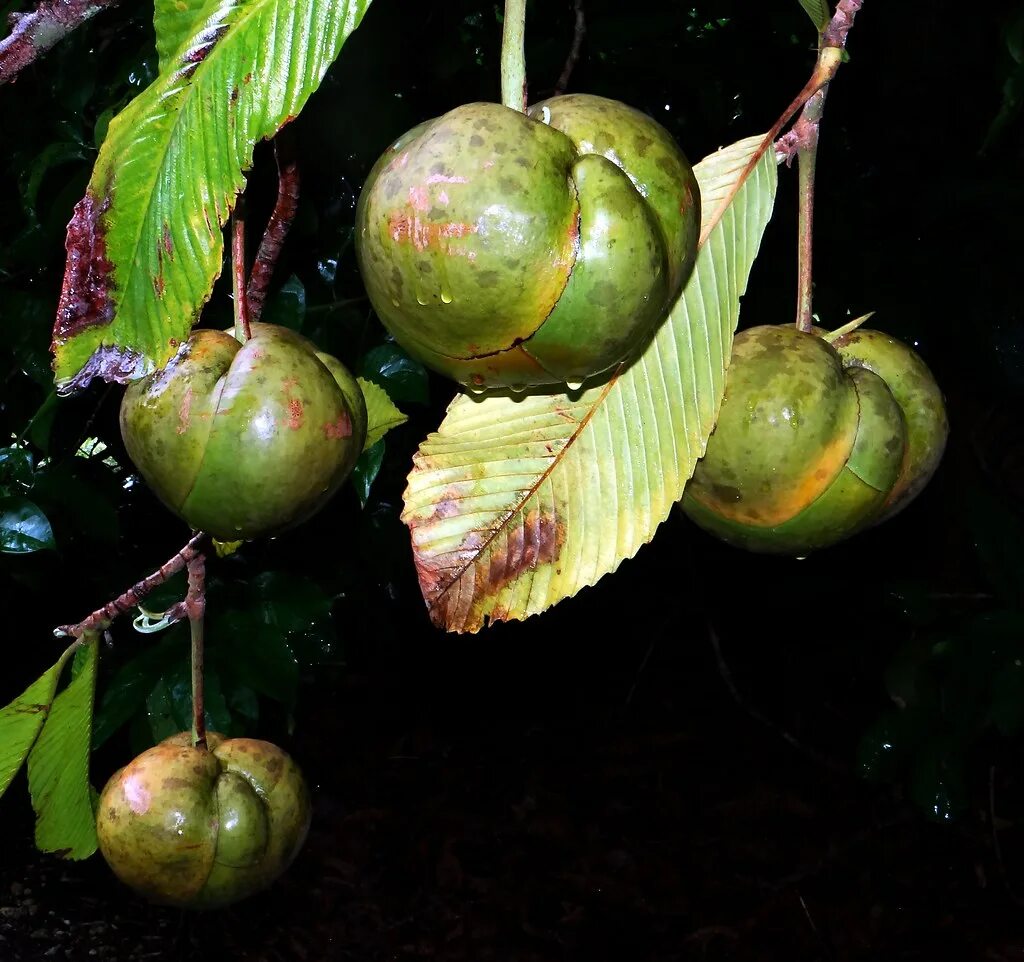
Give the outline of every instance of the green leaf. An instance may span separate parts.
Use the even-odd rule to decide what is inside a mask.
[[[201,23],[200,15],[205,13],[204,19],[212,14],[219,4],[212,4],[207,0],[155,0],[153,25],[156,35],[156,46],[159,59],[159,69],[161,73],[173,68],[180,50],[191,38]]]
[[[828,25],[831,19],[831,15],[828,3],[824,0],[799,0],[800,4],[812,21],[819,32],[823,32]]]
[[[386,443],[382,438],[377,443],[363,451],[352,472],[352,482],[355,488],[362,507],[366,506],[372,485],[379,473],[384,457]]]
[[[95,376],[122,381],[139,377],[168,361],[185,338],[211,292],[224,258],[222,231],[257,142],[272,135],[301,110],[367,8],[370,0],[208,0],[206,4],[188,6],[181,16],[191,27],[160,17],[161,49],[167,60],[159,77],[112,120],[86,191],[68,227],[68,267],[53,334],[56,382],[63,393],[83,387]]]
[[[389,341],[372,349],[364,355],[360,367],[362,377],[384,387],[391,398],[400,402],[427,403],[429,395],[427,371],[421,363],[412,358],[395,342]]]
[[[650,540],[681,495],[717,418],[740,300],[774,202],[776,175],[774,154],[769,148],[745,181],[740,178],[764,138],[754,136],[705,158],[695,169],[701,189],[705,242],[699,252],[695,271],[665,323],[635,363],[603,383],[570,395],[456,397],[439,429],[421,444],[408,480],[403,519],[410,528],[421,589],[434,622],[452,631],[476,631],[488,620],[523,619],[595,583]]]
[[[147,698],[164,674],[188,656],[188,633],[182,624],[174,628],[160,643],[147,648],[119,668],[105,687],[93,723],[93,749],[99,747],[146,703]]]
[[[35,681],[18,697],[0,710],[0,796],[3,795],[23,763],[43,726],[53,701],[59,677],[66,659],[62,658]]]
[[[293,274],[279,290],[268,297],[261,316],[261,321],[287,327],[297,331],[301,330],[306,312],[306,296],[304,284]]]
[[[97,848],[95,824],[88,773],[99,639],[94,635],[84,646],[85,655],[78,674],[54,700],[48,717],[28,759],[29,788],[36,817],[35,839],[38,849],[74,859],[88,858]]]
[[[160,678],[146,699],[146,706],[149,725],[154,742],[158,742],[172,735],[192,729],[191,667],[187,650],[184,657]],[[204,673],[204,717],[207,730],[230,734],[233,726],[230,712],[222,690],[219,673],[212,666],[206,665]]]
[[[26,488],[30,486],[33,479],[33,459],[30,451],[25,448],[14,446],[0,448],[0,484],[7,485],[18,485]]]
[[[25,498],[18,496],[0,498],[0,553],[21,554],[56,548],[51,527],[47,518],[37,506]]]
[[[380,441],[389,430],[405,422],[408,418],[392,402],[386,390],[372,381],[359,377],[358,382],[363,394],[367,410],[367,434],[363,449],[364,453]]]

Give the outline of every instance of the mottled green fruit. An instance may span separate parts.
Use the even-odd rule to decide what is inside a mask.
[[[898,480],[889,493],[881,519],[891,517],[912,501],[933,476],[944,453],[948,432],[948,422],[943,396],[931,372],[917,353],[904,343],[880,331],[860,328],[836,340],[834,346],[842,359],[844,367],[870,370],[883,379],[903,411],[907,429],[907,445]]]
[[[226,739],[220,734],[208,733],[206,749],[192,747],[190,732],[170,737],[137,757],[109,779],[97,805],[97,831],[100,851],[119,879],[153,902],[203,910],[228,905],[266,887],[289,866],[305,840],[311,817],[310,795],[300,771],[288,754],[269,742],[246,738]]]
[[[909,348],[877,332],[865,332],[863,355],[879,358],[875,364],[860,364],[855,353],[842,353],[815,334],[805,334],[788,325],[756,327],[742,332],[736,337],[718,422],[684,495],[682,507],[696,523],[727,541],[748,550],[802,555],[835,543],[884,518],[921,488],[937,465],[945,438],[945,419],[941,397],[927,368]],[[922,417],[914,408],[924,397],[928,404],[927,429],[911,427]],[[942,431],[934,430],[935,410],[941,412]]]
[[[310,517],[329,499],[351,472],[362,449],[366,428],[365,404],[357,381],[334,357],[317,352],[313,344],[288,328],[254,323],[251,338],[242,345],[228,333],[214,330],[196,330],[164,369],[128,386],[120,411],[122,436],[133,463],[163,502],[192,526],[226,542],[277,533]]]
[[[640,344],[667,315],[694,263],[700,219],[699,190],[691,168],[669,133],[648,116],[621,103],[594,96],[571,95],[538,103],[526,114],[492,103],[470,103],[410,130],[384,153],[369,174],[356,211],[356,250],[363,279],[374,309],[399,342],[427,365],[473,388],[572,383],[612,368]]]

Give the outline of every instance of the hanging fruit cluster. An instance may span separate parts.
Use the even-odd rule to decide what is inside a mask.
[[[424,363],[472,388],[575,384],[624,360],[664,320],[693,266],[700,223],[699,190],[690,165],[670,134],[650,117],[617,101],[589,95],[568,95],[537,103],[525,114],[494,103],[470,103],[416,127],[397,140],[376,162],[361,193],[356,212],[356,249],[362,276],[374,309],[397,340]]]
[[[266,887],[288,867],[304,842],[309,827],[311,810],[308,788],[292,758],[271,743],[247,738],[226,739],[215,732],[207,735],[207,747],[193,747],[191,732],[182,732],[142,753],[110,778],[97,804],[97,833],[100,850],[117,877],[152,901],[173,906],[206,909],[228,905]]]
[[[318,351],[311,342],[287,328],[259,323],[252,325],[252,336],[243,344],[225,331],[196,330],[165,368],[129,386],[123,398],[120,417],[123,439],[132,461],[162,501],[192,527],[229,542],[274,534],[309,518],[333,495],[351,472],[362,449],[367,427],[366,407],[358,382],[336,358]]]
[[[719,418],[682,500],[683,509],[697,524],[726,541],[749,550],[799,555],[828,546],[893,515],[911,501],[931,478],[942,456],[948,429],[943,397],[929,369],[911,348],[880,331],[859,329],[828,342],[817,333],[804,333],[789,325],[753,327],[737,334]]]

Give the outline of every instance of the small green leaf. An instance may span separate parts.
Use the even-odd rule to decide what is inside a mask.
[[[379,473],[384,457],[386,442],[382,439],[371,447],[364,449],[352,472],[352,481],[360,501],[361,506],[365,507],[368,500],[370,490],[374,481]]]
[[[421,363],[412,358],[395,342],[389,341],[372,349],[363,357],[360,367],[362,377],[384,387],[391,399],[400,402],[426,403],[429,397],[427,372]]]
[[[9,485],[19,485],[26,488],[31,485],[33,478],[33,461],[31,453],[25,448],[14,446],[0,448],[0,484]]]
[[[829,6],[826,0],[799,0],[800,4],[812,21],[819,32],[823,32],[828,25],[831,19],[831,14],[829,10]]]
[[[85,859],[97,848],[95,824],[88,773],[99,639],[94,635],[86,644],[79,673],[54,700],[48,717],[28,759],[29,788],[36,817],[35,841],[39,849],[73,859]]]
[[[363,449],[365,452],[379,442],[389,430],[405,422],[408,418],[393,403],[386,390],[373,381],[360,377],[358,381],[363,393],[367,409],[367,434]]]
[[[98,748],[142,707],[164,673],[187,656],[188,646],[187,630],[179,624],[160,643],[147,648],[119,668],[106,686],[95,716],[93,728],[93,749]]]
[[[306,315],[306,296],[304,284],[293,274],[280,289],[267,298],[261,317],[261,321],[286,327],[297,331],[301,330]]]
[[[65,660],[61,659],[28,687],[22,694],[0,710],[0,796],[2,796],[25,760],[41,729],[52,704],[59,676]]]
[[[51,527],[47,518],[36,505],[24,498],[15,496],[0,499],[0,553],[22,554],[54,548],[55,544]]]
[[[146,699],[147,715],[150,729],[154,742],[158,742],[170,736],[192,729],[192,707],[191,668],[187,649],[177,663],[160,678]],[[231,715],[224,696],[217,670],[208,663],[204,673],[204,716],[207,730],[230,734],[232,727]]]

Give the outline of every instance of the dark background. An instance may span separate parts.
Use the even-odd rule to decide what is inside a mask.
[[[874,309],[872,324],[916,346],[945,390],[952,429],[947,454],[931,486],[897,519],[802,562],[748,555],[713,541],[676,513],[621,570],[539,617],[465,637],[444,635],[428,623],[399,514],[408,462],[419,440],[438,424],[454,388],[435,377],[394,434],[365,509],[348,489],[309,527],[243,550],[214,569],[235,611],[262,575],[296,579],[325,602],[305,609],[285,590],[259,610],[257,628],[317,613],[294,640],[301,668],[295,692],[279,696],[236,681],[254,622],[225,619],[218,643],[229,723],[280,742],[300,760],[317,792],[311,841],[287,877],[268,892],[214,917],[148,908],[115,882],[100,858],[66,865],[31,849],[31,812],[20,780],[0,803],[0,958],[191,958],[222,951],[230,958],[403,960],[1010,959],[1024,956],[1023,887],[1024,566],[1021,562],[1024,447],[1017,413],[1024,386],[1019,224],[1024,205],[1020,12],[1010,6],[868,0],[851,35],[850,56],[828,96],[819,160],[815,308],[826,327]],[[126,465],[115,426],[121,388],[96,385],[77,399],[48,404],[47,345],[63,269],[63,228],[87,181],[103,119],[153,77],[152,28],[132,6],[103,14],[0,93],[1,156],[0,359],[6,372],[0,414],[3,438],[27,434],[45,462],[31,494],[52,519],[58,551],[0,558],[6,634],[3,702],[56,658],[52,626],[79,618],[165,560],[186,538],[184,526],[100,457],[74,458],[84,439],[98,437]],[[355,368],[386,338],[363,299],[351,246],[352,206],[376,154],[411,125],[472,99],[498,99],[499,24],[493,4],[377,1],[294,127],[304,176],[302,205],[275,282],[297,277],[306,293],[304,330]],[[815,32],[797,2],[585,2],[587,34],[568,89],[615,97],[648,111],[675,134],[691,160],[769,126],[810,74]],[[796,176],[782,168],[776,208],[745,296],[740,325],[789,322],[794,312]],[[550,96],[572,41],[572,4],[541,0],[530,5],[526,47],[531,100]],[[93,756],[96,786],[151,738],[152,699]],[[249,182],[254,241],[275,189],[271,155],[261,147]],[[150,642],[119,624],[103,662],[102,686]],[[224,320],[231,307],[220,284],[205,320]],[[258,716],[237,691],[258,690]]]

